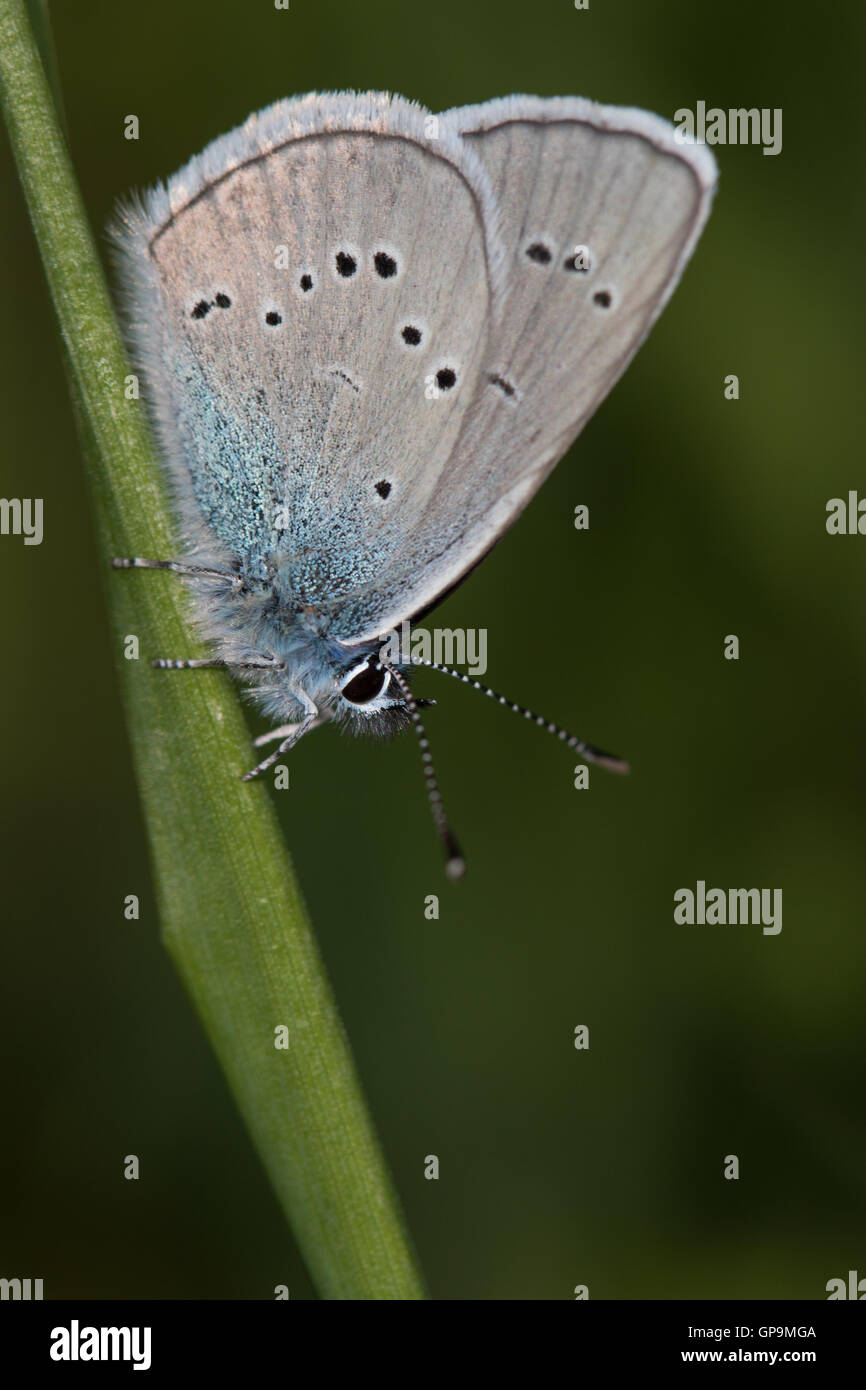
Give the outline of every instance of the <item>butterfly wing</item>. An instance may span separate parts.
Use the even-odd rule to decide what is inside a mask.
[[[286,603],[324,615],[338,611],[345,597],[391,573],[407,533],[419,525],[462,427],[464,408],[477,392],[495,294],[493,263],[501,266],[492,195],[482,165],[459,138],[414,104],[390,96],[337,94],[278,103],[218,141],[139,205],[124,208],[116,234],[122,256],[131,334],[189,535],[200,552],[237,558],[245,574],[274,582]],[[364,616],[375,619],[375,599]]]
[[[715,162],[705,147],[678,143],[672,126],[643,111],[603,107],[580,99],[509,98],[449,112],[441,120],[446,134],[456,133],[481,160],[493,188],[497,232],[505,259],[505,290],[495,299],[472,397],[466,401],[460,431],[421,518],[377,585],[377,606],[365,628],[364,602],[349,604],[335,624],[347,641],[370,637],[429,607],[470,569],[517,516],[628,365],[672,293],[707,218],[715,185]]]
[[[675,144],[672,129],[657,118],[571,99],[510,98],[434,117],[398,97],[340,94],[277,103],[210,147],[140,205],[124,208],[117,234],[127,286],[127,319],[189,536],[200,554],[237,558],[246,574],[274,585],[281,601],[317,613],[323,629],[348,645],[378,636],[433,603],[466,573],[508,527],[626,366],[672,291],[708,213],[715,168],[707,150]]]

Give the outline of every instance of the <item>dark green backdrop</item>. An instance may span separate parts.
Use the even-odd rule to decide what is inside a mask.
[[[571,758],[544,735],[433,674],[417,684],[441,702],[428,718],[444,791],[471,864],[463,885],[446,885],[426,812],[415,742],[351,743],[325,729],[298,747],[280,811],[382,1136],[434,1294],[440,1298],[569,1298],[578,1282],[605,1298],[823,1297],[827,1279],[866,1265],[864,838],[864,537],[827,537],[826,500],[866,484],[863,462],[862,10],[843,4],[593,0],[585,13],[566,0],[327,3],[299,0],[277,13],[269,0],[153,0],[147,5],[71,0],[51,5],[73,154],[94,227],[102,229],[119,194],[165,175],[253,110],[289,93],[354,86],[396,89],[436,110],[514,91],[574,93],[672,114],[694,104],[783,108],[784,151],[773,159],[754,147],[721,148],[717,206],[685,281],[632,368],[515,528],[435,621],[489,629],[491,681],[633,760],[629,781],[593,773],[590,792],[572,790]],[[45,498],[43,546],[2,538],[2,884],[0,1274],[44,1277],[47,1296],[270,1297],[275,1282],[309,1298],[309,1281],[160,941],[79,456],[50,304],[4,140],[0,296],[2,495]],[[702,878],[712,885],[784,889],[784,930],[676,926],[672,893]],[[122,1180],[121,1156],[140,1154],[142,1180]],[[124,921],[122,898],[141,894],[142,921]],[[440,921],[424,921],[424,894],[441,894]],[[590,505],[590,532],[572,529],[575,503]],[[423,1180],[425,1154],[440,1155],[441,1180]],[[722,659],[726,633],[741,637],[740,661]],[[740,401],[723,399],[725,374],[740,376]],[[571,1045],[578,1023],[591,1027],[589,1053]],[[122,138],[126,114],[140,116],[140,141]],[[740,1156],[739,1182],[721,1176],[728,1153]]]

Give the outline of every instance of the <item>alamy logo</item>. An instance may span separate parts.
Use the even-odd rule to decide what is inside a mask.
[[[43,535],[43,499],[20,498],[0,498],[0,533],[4,536],[12,534],[18,536],[23,535],[25,545],[38,545],[42,543]]]
[[[778,155],[782,148],[782,108],[756,108],[707,108],[705,101],[698,101],[696,111],[681,107],[674,113],[675,139],[680,143],[692,142],[711,145],[738,144],[763,145],[763,155]]]
[[[674,892],[674,921],[679,924],[718,925],[762,925],[764,935],[776,935],[782,930],[782,889],[734,888],[726,890],[719,888],[707,889],[705,881],[699,880],[695,890],[680,888]]]
[[[69,1327],[57,1326],[51,1330],[50,1358],[57,1361],[132,1361],[134,1370],[148,1370],[151,1365],[151,1338],[152,1332],[150,1327],[103,1327],[87,1326],[81,1327],[77,1319],[73,1319]]]
[[[468,674],[474,677],[484,675],[487,669],[487,629],[435,629],[431,632],[421,628],[412,629],[408,621],[403,619],[399,633],[395,628],[388,634],[380,651],[381,661],[394,665],[409,665],[415,662],[434,662],[440,665],[466,667]]]

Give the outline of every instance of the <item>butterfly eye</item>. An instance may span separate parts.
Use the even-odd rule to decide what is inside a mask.
[[[349,674],[349,678],[341,689],[342,696],[351,703],[363,706],[378,697],[385,689],[390,678],[387,671],[368,662]]]

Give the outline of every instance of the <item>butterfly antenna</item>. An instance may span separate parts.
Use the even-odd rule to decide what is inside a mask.
[[[466,862],[446,816],[424,727],[418,709],[418,705],[405,678],[401,672],[387,662],[381,662],[382,667],[389,672],[401,693],[408,709],[419,743],[430,808],[434,823],[446,853],[446,871],[449,877],[456,880],[463,876]]]
[[[464,673],[431,660],[413,656],[413,664],[436,670],[472,687],[534,723],[548,732],[588,762],[597,764],[617,773],[626,774],[631,770],[627,761],[587,743],[556,724],[512,701]]]

